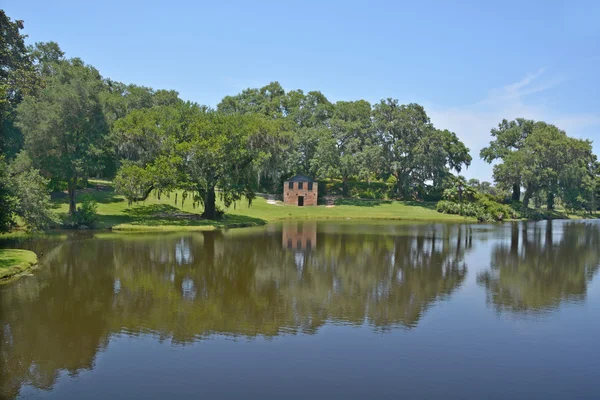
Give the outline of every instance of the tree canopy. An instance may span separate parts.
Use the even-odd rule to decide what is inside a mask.
[[[66,181],[68,185],[70,214],[76,211],[76,191],[78,179],[87,178],[93,165],[97,161],[102,141],[108,128],[99,96],[103,89],[103,82],[98,70],[85,64],[79,58],[57,62],[55,71],[47,78],[45,86],[37,96],[29,96],[17,107],[17,126],[22,130],[25,140],[25,148],[34,160],[34,166],[43,171],[53,178]]]
[[[0,9],[0,152],[13,157],[23,145],[22,138],[18,129],[14,124],[16,107],[27,95],[32,93],[37,83],[33,65],[33,59],[24,42],[26,36],[20,32],[24,27],[23,21],[10,19],[4,11]]]
[[[494,166],[494,179],[504,186],[513,188],[513,200],[517,199],[515,193],[520,194],[520,188],[525,187],[523,202],[527,208],[531,199],[543,194],[546,198],[546,207],[553,210],[556,197],[561,197],[564,203],[572,208],[580,208],[593,202],[596,181],[593,171],[596,159],[590,141],[567,137],[566,133],[555,126],[542,122],[519,120],[512,123],[503,122],[500,126],[511,126],[510,129],[502,130],[504,134],[512,136],[499,150],[492,150],[498,143],[494,143],[481,151],[484,159],[491,160],[497,155],[503,162]],[[498,133],[497,138],[503,137]]]

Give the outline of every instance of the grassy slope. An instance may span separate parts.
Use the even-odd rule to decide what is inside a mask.
[[[26,250],[6,249],[0,249],[0,280],[6,279],[25,271],[37,264],[37,257],[35,253]]]
[[[268,204],[263,198],[257,198],[249,208],[246,202],[241,202],[227,210],[224,218],[219,221],[197,219],[201,209],[193,209],[190,199],[181,207],[181,193],[178,193],[178,206],[174,204],[175,196],[173,192],[168,199],[164,194],[159,201],[153,194],[145,202],[129,207],[123,197],[115,195],[110,182],[100,181],[92,181],[98,188],[87,189],[78,195],[88,194],[99,203],[98,212],[100,216],[98,228],[112,228],[116,230],[209,230],[217,228],[260,225],[270,221],[289,219],[374,219],[428,221],[472,221],[459,216],[440,214],[435,211],[433,204],[405,202],[363,201],[350,200],[344,201],[334,207],[299,207]],[[66,214],[68,210],[67,200],[64,195],[56,196],[52,197],[58,212]]]

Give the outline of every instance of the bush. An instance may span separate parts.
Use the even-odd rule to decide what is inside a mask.
[[[65,227],[73,229],[80,229],[93,228],[98,219],[97,210],[98,206],[97,202],[89,196],[83,196],[81,206],[77,208],[76,212],[73,215],[69,216],[65,222]]]
[[[476,217],[480,222],[495,221],[502,221],[506,219],[516,219],[520,217],[520,213],[519,213],[508,205],[498,203],[486,196],[482,196],[475,202],[468,202],[461,204],[452,201],[444,200],[438,202],[436,208],[438,212],[442,213],[460,215],[467,217]]]
[[[477,202],[480,206],[484,208],[487,213],[490,214],[491,218],[496,221],[500,221],[508,219],[515,219],[520,218],[520,213],[507,204],[502,204],[498,202],[490,195],[483,195],[478,198]]]
[[[152,176],[147,170],[132,163],[125,163],[119,170],[114,180],[116,193],[123,194],[128,201],[128,205],[131,205],[134,201],[145,200],[153,186]]]
[[[51,210],[50,196],[47,189],[48,181],[41,176],[38,170],[31,168],[12,177],[13,192],[19,200],[16,211],[26,224],[29,231],[42,231],[60,224],[60,218]]]
[[[449,201],[445,200],[442,200],[438,202],[436,206],[436,210],[441,213],[448,214],[456,214],[456,215],[460,214],[460,205],[454,202]]]

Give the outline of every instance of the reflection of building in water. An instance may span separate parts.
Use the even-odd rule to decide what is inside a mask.
[[[308,251],[316,248],[317,242],[317,226],[316,222],[294,222],[285,224],[282,227],[282,244],[283,248],[292,249],[298,251]]]
[[[189,239],[181,238],[175,245],[175,260],[178,265],[186,264],[190,264],[193,262],[193,258],[190,247]]]

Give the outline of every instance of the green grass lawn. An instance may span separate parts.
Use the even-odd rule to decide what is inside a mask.
[[[37,258],[36,254],[28,250],[6,249],[0,249],[0,281],[19,274],[26,271],[33,266],[37,264]]]
[[[236,227],[261,225],[271,221],[291,219],[303,219],[322,220],[331,219],[344,220],[348,219],[361,220],[376,219],[422,221],[475,221],[461,216],[441,214],[435,211],[435,205],[430,203],[365,200],[339,200],[334,207],[319,206],[315,207],[301,207],[269,204],[264,198],[256,198],[250,207],[244,200],[226,210],[224,218],[218,221],[200,219],[201,208],[193,208],[189,199],[181,207],[181,193],[177,193],[178,203],[175,205],[175,192],[168,197],[163,194],[160,200],[152,193],[146,201],[129,206],[123,196],[115,195],[111,182],[103,181],[89,181],[96,186],[78,192],[78,200],[86,194],[97,200],[99,217],[98,228],[110,228],[114,230],[133,231],[138,230],[177,231],[181,230],[196,231]],[[68,211],[67,197],[63,193],[53,195],[53,201],[59,213],[66,215]],[[223,208],[223,204],[218,205]]]

